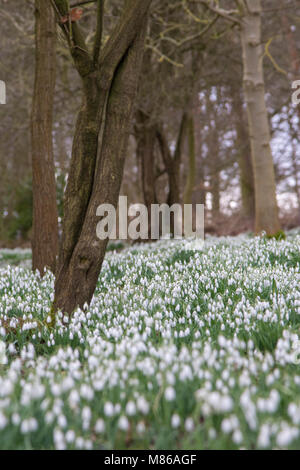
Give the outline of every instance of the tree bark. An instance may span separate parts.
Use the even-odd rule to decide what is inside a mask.
[[[180,187],[180,168],[183,146],[187,128],[187,114],[184,110],[181,120],[175,150],[173,154],[171,153],[168,142],[164,134],[162,129],[157,128],[156,134],[165,168],[168,176],[169,190],[167,204],[171,207],[175,204],[181,204],[182,202]],[[170,232],[172,236],[174,236],[176,223],[173,211],[170,217]]]
[[[156,182],[155,165],[155,152],[156,130],[154,125],[152,125],[147,115],[139,109],[136,114],[136,121],[137,123],[136,128],[137,150],[137,154],[138,160],[141,164],[142,190],[143,190],[144,202],[148,211],[148,223],[149,235],[151,232],[151,208],[152,204],[156,204],[157,202],[155,186]]]
[[[291,69],[291,76],[293,81],[299,80],[300,62],[300,57],[298,51],[296,42],[293,31],[292,32],[290,24],[285,10],[285,6],[282,0],[281,1],[281,6],[282,10],[281,15],[281,20],[284,34],[285,34],[287,42],[290,61]],[[298,121],[300,128],[300,108],[298,105],[297,110],[299,120]]]
[[[220,174],[218,170],[215,170],[215,172],[212,177],[211,180],[211,185],[212,191],[211,189],[212,201],[212,214],[213,222],[217,224],[219,220],[220,214]],[[218,165],[218,162],[215,164]]]
[[[240,177],[240,184],[242,200],[242,215],[250,221],[251,225],[254,225],[255,211],[254,179],[251,157],[251,152],[249,136],[247,125],[245,121],[245,111],[244,113],[242,98],[239,92],[233,95],[233,108],[236,132],[236,145],[238,153],[238,161]]]
[[[220,159],[220,149],[218,128],[217,111],[211,100],[209,93],[206,93],[206,112],[208,113],[210,125],[210,129],[208,138],[209,154],[209,161],[210,191],[212,199],[212,219],[214,224],[217,226],[220,218],[220,201],[221,197],[220,190],[220,184],[221,182],[220,173],[222,166]],[[217,103],[219,100],[219,90],[216,90],[217,94]]]
[[[193,193],[195,185],[196,179],[196,150],[195,133],[195,129],[193,112],[191,112],[189,116],[187,125],[188,129],[188,153],[189,157],[188,174],[184,194],[183,200],[184,204],[193,204]]]
[[[202,131],[202,123],[203,115],[202,117],[201,107],[199,103],[199,98],[197,95],[197,105],[195,111],[194,124],[197,123],[195,126],[195,141],[196,155],[197,163],[196,161],[197,173],[197,182],[195,190],[195,202],[206,205],[206,197],[207,193],[205,187],[205,164],[203,154],[203,145],[202,138],[203,140]]]
[[[244,8],[243,16],[241,24],[241,37],[243,52],[244,80],[244,89],[247,106],[252,158],[255,187],[255,229],[256,233],[266,232],[266,234],[271,236],[276,234],[280,231],[280,227],[276,197],[276,189],[274,167],[270,145],[270,131],[265,100],[265,90],[263,68],[263,50],[261,40],[261,0],[244,0],[243,4]]]
[[[55,173],[52,137],[53,113],[53,106],[55,87],[56,65],[56,27],[54,13],[50,3],[43,0],[35,0],[36,26],[36,62],[34,91],[31,124],[32,148],[33,203],[32,265],[34,270],[39,270],[42,276],[46,267],[54,272],[56,263],[56,257],[58,253],[58,217],[56,195]]]
[[[169,184],[168,205],[171,206],[176,203],[181,203],[180,184],[180,168],[182,152],[183,145],[186,134],[187,124],[187,114],[188,113],[184,112],[181,119],[175,150],[173,156],[170,150],[168,142],[166,138],[162,129],[157,129],[156,135],[159,145],[164,164],[167,172]]]
[[[78,307],[82,308],[91,301],[102,265],[108,240],[98,240],[96,233],[96,227],[99,220],[96,216],[98,206],[102,204],[112,204],[116,209],[122,178],[126,152],[144,47],[148,12],[151,0],[127,0],[120,20],[103,50],[99,49],[102,35],[97,33],[94,54],[90,56],[78,26],[72,28],[71,52],[77,69],[82,78],[84,98],[81,110],[79,114],[74,138],[71,165],[65,197],[63,232],[55,289],[55,298],[53,308],[53,317],[57,309],[70,314]],[[65,15],[67,6],[66,2],[54,1],[60,15]],[[102,27],[102,18],[99,10],[97,30]]]
[[[291,155],[292,171],[292,175],[294,179],[294,190],[297,202],[297,222],[300,226],[300,189],[299,170],[299,166],[297,156],[297,152],[298,150],[296,141],[298,140],[297,135],[293,127],[293,123],[290,115],[288,115],[288,123],[291,141]]]

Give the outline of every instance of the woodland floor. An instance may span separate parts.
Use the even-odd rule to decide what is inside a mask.
[[[137,245],[107,254],[94,298],[86,312],[76,311],[68,326],[63,325],[60,318],[55,329],[48,329],[47,322],[53,296],[53,276],[48,272],[43,279],[30,271],[30,250],[0,250],[0,333],[3,343],[0,353],[0,449],[124,449],[213,449],[300,448],[300,337],[300,230],[292,230],[284,241],[266,240],[243,235],[233,238],[208,238],[202,250],[191,250],[187,242],[163,241],[149,245]]]

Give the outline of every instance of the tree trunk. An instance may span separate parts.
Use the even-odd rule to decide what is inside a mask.
[[[255,212],[254,180],[251,156],[251,151],[249,137],[242,100],[240,93],[233,95],[233,108],[236,131],[236,145],[238,153],[238,160],[240,176],[240,184],[242,200],[242,215],[251,222],[251,226],[254,224]]]
[[[188,174],[184,194],[183,200],[184,204],[193,204],[193,193],[195,185],[196,175],[196,153],[195,132],[194,117],[192,111],[188,119],[188,151],[189,157]]]
[[[282,8],[281,16],[281,20],[284,33],[286,37],[288,48],[290,62],[291,68],[290,66],[292,80],[295,81],[299,79],[300,63],[300,59],[294,34],[292,30],[285,10],[285,6],[283,0],[281,0],[281,10]],[[300,108],[298,105],[297,109],[298,117],[298,123],[300,128]]]
[[[155,154],[156,128],[149,122],[149,118],[139,109],[136,114],[137,120],[136,132],[137,144],[137,156],[140,163],[141,161],[142,183],[144,201],[148,211],[149,221],[148,220],[149,234],[151,233],[151,205],[157,203],[155,187],[156,180],[155,169]]]
[[[43,0],[35,0],[36,24],[36,58],[35,81],[31,124],[32,146],[33,203],[32,265],[34,270],[38,269],[43,276],[45,268],[50,268],[54,273],[56,262],[56,257],[58,253],[58,217],[56,197],[55,169],[54,165],[52,135],[53,113],[53,104],[55,87],[56,51],[56,27],[54,13],[50,3]]]
[[[220,139],[218,130],[217,111],[211,100],[209,93],[206,93],[206,111],[209,117],[210,127],[208,139],[209,157],[210,190],[211,195],[212,199],[212,216],[213,224],[217,226],[220,218],[220,173],[222,166],[220,159],[220,148],[219,139]],[[219,90],[216,90],[217,94],[217,103],[219,100]]]
[[[291,141],[291,155],[292,171],[292,175],[294,179],[294,190],[297,202],[297,222],[300,226],[300,192],[299,169],[299,165],[297,159],[298,146],[297,145],[297,135],[293,127],[293,123],[290,115],[288,113],[288,123]]]
[[[202,117],[201,107],[199,103],[199,97],[197,94],[197,105],[195,111],[194,124],[197,123],[195,126],[195,143],[197,162],[196,161],[197,173],[197,183],[195,191],[195,202],[202,204],[206,205],[206,197],[207,193],[205,187],[205,166],[203,154],[202,129],[203,115]]]
[[[181,119],[180,126],[175,149],[174,154],[171,153],[168,142],[162,130],[158,129],[156,134],[165,168],[168,176],[169,190],[167,204],[171,207],[175,204],[181,204],[180,177],[180,168],[184,139],[186,134],[187,122],[187,113],[184,112]],[[172,236],[174,236],[176,223],[174,213],[171,211],[170,220],[170,232]]]
[[[215,162],[215,166],[213,167],[215,171],[212,176],[211,179],[211,188],[212,200],[212,214],[213,222],[217,224],[219,220],[220,214],[220,173],[217,167],[218,167],[218,155],[219,154],[215,153],[215,157],[213,158],[213,162]]]
[[[174,154],[171,153],[168,142],[162,130],[157,128],[157,137],[161,153],[168,177],[169,185],[168,204],[171,206],[176,203],[181,203],[180,186],[180,168],[183,144],[186,133],[187,125],[187,114],[188,113],[184,112],[181,119],[180,126],[175,149]]]
[[[102,37],[98,33],[101,28],[101,12],[99,12],[94,56],[90,56],[82,37],[78,26],[74,24],[72,29],[73,41],[81,47],[70,47],[78,71],[82,78],[84,95],[82,108],[79,114],[75,133],[70,171],[66,190],[62,240],[55,289],[55,298],[53,308],[53,317],[57,309],[70,314],[78,307],[82,308],[91,301],[102,265],[108,240],[97,239],[96,228],[99,221],[96,216],[98,206],[111,203],[116,209],[123,174],[123,170],[135,99],[139,74],[141,68],[146,30],[148,11],[151,0],[127,0],[122,16],[109,40],[101,52],[99,46]],[[60,15],[66,15],[67,4],[56,0]]]
[[[241,38],[243,50],[244,82],[245,97],[247,105],[252,159],[254,175],[255,189],[255,229],[256,233],[260,233],[264,230],[270,236],[274,235],[280,231],[280,227],[276,197],[276,187],[273,161],[271,152],[270,141],[270,132],[267,112],[265,100],[265,92],[263,68],[263,50],[261,40],[261,0],[244,0],[244,12],[241,24]]]

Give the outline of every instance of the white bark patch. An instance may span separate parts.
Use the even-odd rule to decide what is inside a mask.
[[[5,82],[4,82],[0,80],[0,104],[6,104],[6,87]]]

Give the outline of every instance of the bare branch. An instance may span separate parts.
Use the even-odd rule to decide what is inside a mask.
[[[89,74],[93,66],[93,62],[89,52],[84,38],[80,28],[77,22],[62,22],[63,18],[69,15],[68,2],[67,0],[51,0],[52,4],[57,16],[61,28],[68,42],[72,56],[74,60],[75,65],[80,75],[84,77]]]
[[[200,4],[201,3],[207,8],[213,12],[224,18],[229,21],[239,25],[241,24],[241,21],[235,16],[233,16],[239,13],[239,11],[237,10],[225,10],[220,8],[216,5],[213,5],[211,1],[209,0],[200,0]]]
[[[103,28],[104,10],[105,0],[97,0],[97,23],[96,32],[93,55],[94,63],[96,66],[98,64],[100,55],[102,39],[103,32]]]
[[[147,13],[152,0],[127,0],[124,14],[116,26],[100,55],[99,62],[100,66],[106,64],[109,69],[108,73],[112,74],[127,50],[133,42],[136,35],[137,27],[143,20]]]

